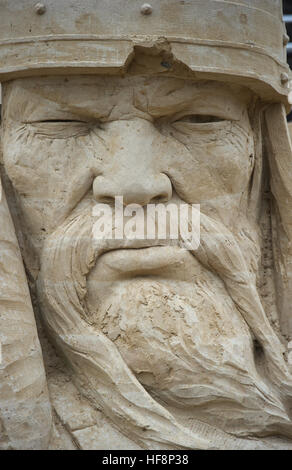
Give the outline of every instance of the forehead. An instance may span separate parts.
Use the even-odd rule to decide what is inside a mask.
[[[107,116],[132,112],[134,108],[138,112],[146,113],[154,117],[170,114],[189,108],[203,112],[212,112],[219,115],[229,114],[231,119],[239,119],[251,99],[251,93],[243,87],[229,85],[214,81],[197,81],[170,77],[148,76],[85,76],[59,77],[43,77],[18,79],[4,85],[4,108],[5,116],[14,119],[32,119],[44,118],[44,114],[55,114],[56,119],[59,113],[75,113],[95,118],[101,118]]]

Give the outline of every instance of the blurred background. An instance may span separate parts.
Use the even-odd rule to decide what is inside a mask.
[[[287,45],[287,57],[290,68],[292,69],[292,0],[283,0],[283,18],[286,24],[287,33],[289,37],[290,37],[289,42]],[[289,120],[288,121],[292,122],[292,113],[291,111],[287,118]]]
[[[286,26],[288,36],[291,38],[290,41],[287,46],[287,49],[288,61],[291,69],[292,67],[292,0],[283,0],[283,15]]]

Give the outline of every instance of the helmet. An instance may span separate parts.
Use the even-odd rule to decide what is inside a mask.
[[[112,74],[124,72],[139,48],[164,51],[171,60],[159,62],[158,72],[171,72],[175,63],[184,64],[184,72],[198,79],[213,79],[242,84],[252,89],[265,100],[287,103],[289,68],[286,62],[286,51],[287,35],[282,19],[282,0],[151,0],[151,5],[135,0],[43,0],[43,4],[32,0],[0,0],[0,82],[18,77],[54,74]]]

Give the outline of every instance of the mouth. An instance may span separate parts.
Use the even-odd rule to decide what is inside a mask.
[[[148,246],[150,247],[132,248],[121,248],[108,251],[100,256],[95,266],[92,271],[91,276],[97,280],[112,281],[116,279],[155,275],[165,277],[176,277],[178,272],[182,273],[188,271],[190,263],[194,266],[194,258],[189,251],[178,246]]]
[[[121,249],[110,251],[103,255],[103,261],[107,267],[117,273],[128,271],[133,272],[141,270],[142,266],[144,271],[151,270],[162,269],[167,266],[172,265],[180,265],[184,262],[181,260],[183,249],[178,247],[160,246],[154,247]]]

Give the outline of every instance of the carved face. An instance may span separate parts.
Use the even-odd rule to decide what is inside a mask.
[[[171,199],[174,192],[183,200],[190,203],[200,203],[204,211],[214,214],[233,226],[246,193],[253,165],[253,136],[249,122],[247,108],[250,97],[249,93],[214,82],[198,83],[171,78],[142,77],[120,78],[77,77],[68,79],[61,78],[25,79],[15,81],[5,87],[4,146],[5,165],[9,175],[22,200],[30,231],[35,237],[52,230],[69,214],[74,206],[93,188],[94,197],[100,201],[108,200],[116,195],[123,195],[126,203],[133,202],[143,204],[154,201]]]
[[[275,341],[276,348],[280,348],[263,314],[259,299],[254,300],[256,265],[259,252],[256,230],[248,213],[248,198],[254,164],[254,137],[248,116],[252,98],[249,92],[214,82],[194,82],[168,77],[90,77],[21,79],[5,86],[4,102],[5,106],[3,143],[5,168],[18,194],[28,236],[31,243],[42,257],[42,295],[46,298],[43,308],[50,328],[57,334],[88,329],[93,337],[101,332],[115,344],[128,369],[149,392],[184,416],[216,424],[230,432],[249,431],[250,424],[256,433],[269,426],[275,431],[275,422],[288,419],[277,394],[269,389],[258,370],[254,354],[252,333],[262,335],[263,342]],[[137,203],[143,206],[149,203],[179,201],[201,205],[206,246],[196,254],[174,247],[146,246],[118,243],[108,251],[104,246],[98,251],[90,238],[92,223],[89,209],[96,201],[112,204],[115,196],[123,196],[125,204]],[[54,309],[63,304],[61,316],[70,316],[73,303],[79,304],[78,313],[62,326]],[[232,276],[241,275],[245,269],[249,280],[246,284],[249,294],[243,293],[244,280],[234,287]],[[228,421],[223,412],[225,406],[232,412]],[[62,290],[71,275],[72,281],[66,291]],[[255,412],[260,416],[255,430]],[[216,235],[225,236],[226,246]],[[68,294],[72,303],[64,300]]]

